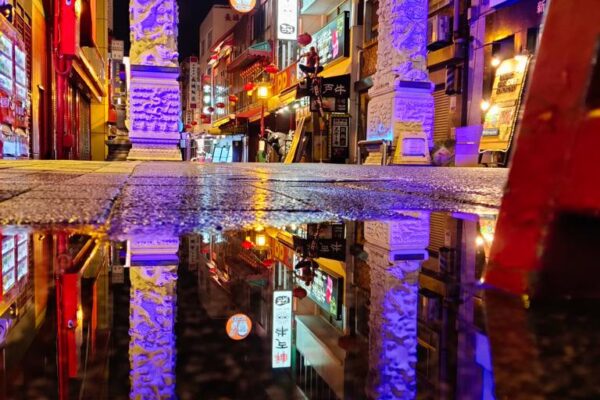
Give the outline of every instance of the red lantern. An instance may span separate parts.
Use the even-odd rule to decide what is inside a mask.
[[[186,131],[191,130],[192,126],[190,124],[186,124],[185,127],[185,129]]]
[[[193,121],[192,124],[194,126],[198,125],[198,122],[197,121]]]
[[[265,67],[265,71],[270,74],[275,74],[279,72],[279,68],[274,64],[271,63]]]
[[[338,346],[346,351],[353,351],[358,349],[359,345],[358,339],[357,339],[356,335],[345,335],[347,336],[343,336],[338,339]]]
[[[249,82],[244,85],[244,91],[249,92],[254,90],[255,86],[256,85],[252,82]]]
[[[254,245],[252,242],[249,241],[246,241],[242,242],[242,247],[247,250],[253,249]]]
[[[207,110],[209,113],[213,113],[215,110],[215,108],[211,106],[212,107],[208,107]]]
[[[230,95],[229,97],[229,101],[232,103],[236,103],[240,100],[239,99],[238,97],[234,95]]]
[[[222,102],[220,102],[216,104],[216,107],[221,109],[225,108],[225,104]]]
[[[300,46],[305,46],[309,45],[312,41],[312,37],[311,35],[307,33],[302,33],[304,34],[299,35],[297,39],[298,44],[302,45]]]
[[[302,299],[306,297],[307,296],[307,292],[306,289],[299,287],[297,287],[293,289],[293,296],[297,298]]]
[[[263,266],[267,268],[271,268],[273,266],[274,262],[275,261],[271,259],[267,259],[262,262]]]

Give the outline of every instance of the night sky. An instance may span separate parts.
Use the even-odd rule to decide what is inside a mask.
[[[199,34],[198,32],[200,24],[214,3],[215,4],[227,4],[228,0],[178,0],[179,4],[180,17],[179,22],[179,46],[180,58],[198,54],[199,44]],[[129,42],[129,0],[114,0],[114,35],[116,39],[120,39]],[[129,47],[128,42],[125,46]]]

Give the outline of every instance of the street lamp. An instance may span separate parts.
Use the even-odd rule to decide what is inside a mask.
[[[262,84],[258,86],[257,91],[257,96],[261,101],[261,112],[260,133],[261,139],[264,139],[265,129],[264,123],[265,101],[269,96],[269,87],[266,85]]]

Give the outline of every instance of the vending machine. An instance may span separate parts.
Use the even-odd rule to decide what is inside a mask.
[[[24,42],[20,34],[16,29],[7,19],[0,15],[0,151],[0,158],[27,158],[29,154],[29,96],[27,76],[27,60]]]

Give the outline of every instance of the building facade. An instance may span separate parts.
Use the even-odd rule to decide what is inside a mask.
[[[109,32],[112,22],[112,0],[80,0],[64,5],[59,2],[47,0],[6,0],[0,6],[3,11],[3,36],[18,45],[13,58],[6,56],[6,67],[13,65],[15,99],[14,106],[8,105],[9,112],[3,112],[2,121],[3,128],[2,141],[4,145],[3,154],[6,158],[84,159],[104,160],[106,153],[105,141],[108,133],[108,58]]]

